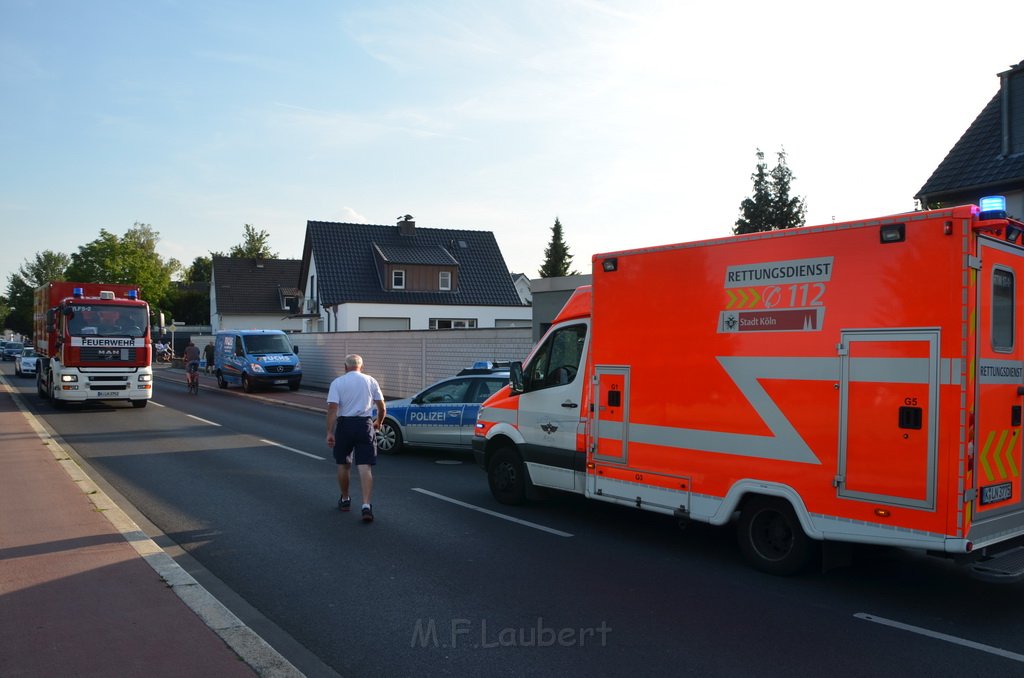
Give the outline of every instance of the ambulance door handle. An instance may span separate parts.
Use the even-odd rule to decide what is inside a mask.
[[[577,408],[578,404],[571,401],[566,401],[561,404],[562,407],[571,408]]]
[[[1017,391],[1017,395],[1020,396],[1024,396],[1024,386],[1018,386]]]

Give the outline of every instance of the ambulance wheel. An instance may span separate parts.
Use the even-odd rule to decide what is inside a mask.
[[[805,533],[789,503],[782,499],[767,497],[755,497],[746,502],[742,510],[738,525],[738,545],[746,560],[757,569],[770,574],[785,576],[797,574],[806,569],[810,562],[813,552],[811,540]]]
[[[378,451],[383,454],[393,455],[398,453],[401,449],[403,441],[401,432],[395,422],[386,417],[377,433],[376,441]]]
[[[488,478],[490,490],[497,501],[507,505],[519,505],[524,503],[526,499],[526,489],[525,468],[517,451],[511,447],[502,447],[494,453],[488,466]]]

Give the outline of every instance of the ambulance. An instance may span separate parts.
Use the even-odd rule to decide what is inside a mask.
[[[1023,223],[1007,217],[1004,199],[997,198],[968,206],[594,255],[592,285],[577,289],[525,362],[512,364],[510,384],[489,398],[479,410],[472,447],[498,502],[518,505],[542,487],[578,493],[588,498],[715,525],[736,524],[740,551],[755,568],[782,576],[803,571],[829,546],[862,543],[912,548],[951,557],[991,581],[1024,579],[1024,503],[1021,423],[1024,403],[1024,268]]]

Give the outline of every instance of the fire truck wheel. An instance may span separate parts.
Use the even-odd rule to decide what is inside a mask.
[[[130,402],[134,408],[144,408],[147,406],[148,400],[134,400]]]
[[[790,505],[782,499],[766,497],[755,497],[745,503],[738,524],[738,541],[740,550],[751,565],[766,573],[785,576],[801,573],[808,565],[813,551],[811,541],[804,532]]]
[[[488,478],[490,489],[496,500],[503,504],[510,505],[519,505],[524,503],[526,499],[526,492],[525,469],[519,455],[513,447],[502,447],[495,452],[488,467]]]

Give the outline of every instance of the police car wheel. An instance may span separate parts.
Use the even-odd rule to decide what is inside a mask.
[[[814,551],[811,539],[806,535],[789,503],[781,499],[766,497],[754,497],[746,503],[741,512],[737,533],[739,547],[746,560],[757,569],[770,574],[785,576],[797,574],[805,570],[809,564]]]
[[[377,433],[376,439],[378,451],[383,454],[397,454],[400,450],[403,443],[401,432],[395,423],[389,419],[385,419]]]
[[[525,469],[517,451],[511,447],[502,447],[494,453],[488,466],[488,482],[492,494],[498,502],[508,505],[519,505],[524,503],[526,499],[526,490]]]

